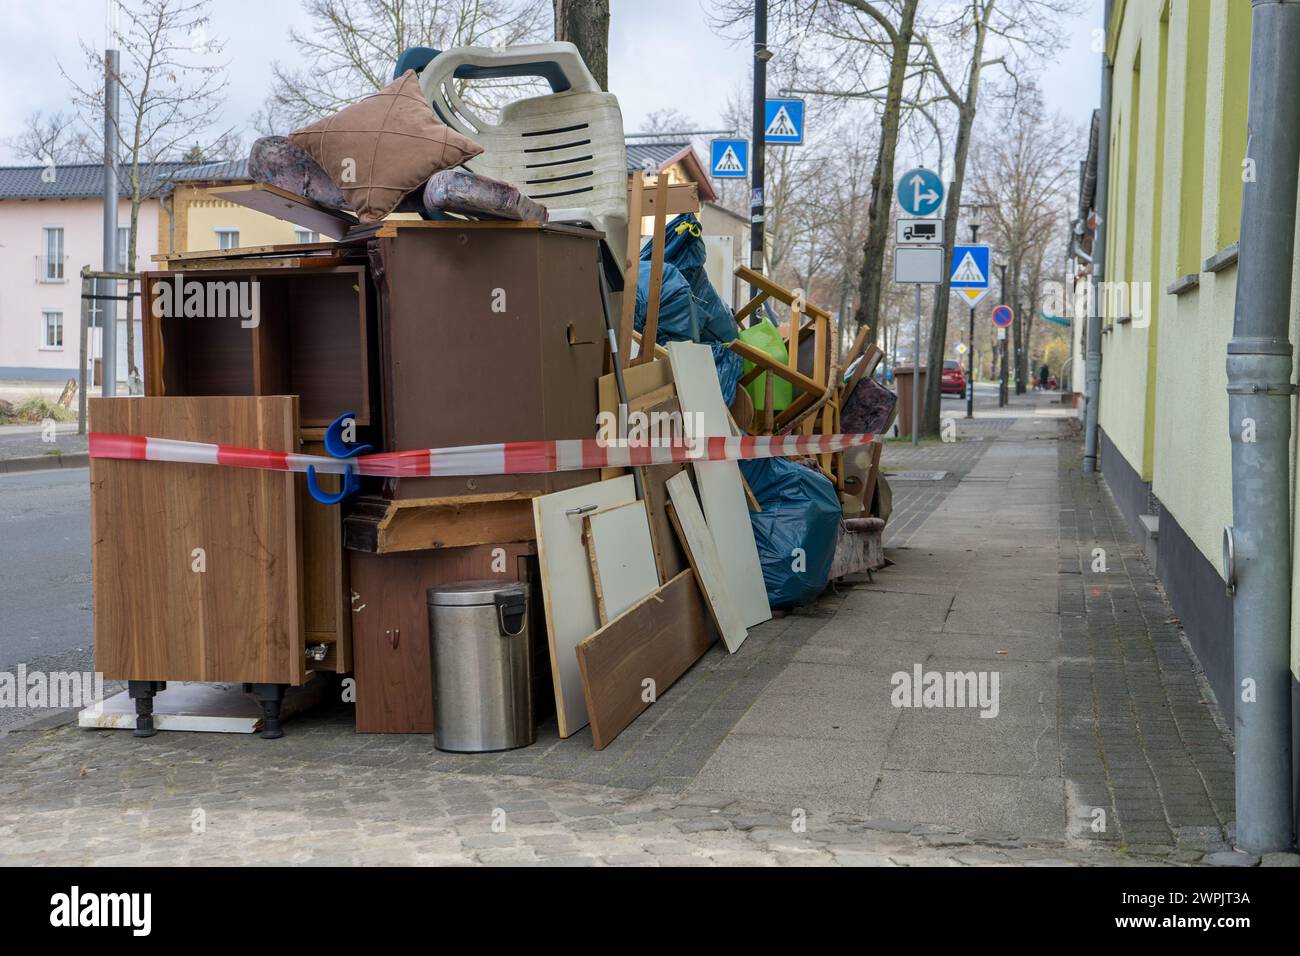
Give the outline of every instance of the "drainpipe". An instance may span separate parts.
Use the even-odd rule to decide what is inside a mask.
[[[1084,473],[1095,473],[1098,454],[1098,427],[1101,363],[1101,326],[1103,314],[1102,288],[1104,283],[1108,208],[1112,82],[1113,69],[1107,50],[1102,48],[1101,99],[1098,133],[1098,163],[1094,209],[1098,218],[1092,253],[1090,314],[1088,319],[1086,348]],[[1105,0],[1103,30],[1108,35],[1112,14],[1113,0]]]
[[[1233,336],[1226,351],[1232,467],[1233,526],[1225,532],[1225,549],[1232,557],[1225,571],[1233,599],[1234,636],[1237,846],[1251,854],[1282,850],[1292,845],[1290,689],[1289,658],[1291,581],[1289,464],[1292,394],[1292,344],[1288,341],[1300,147],[1300,32],[1300,0],[1253,0],[1253,15],[1247,149],[1256,169],[1244,184]]]

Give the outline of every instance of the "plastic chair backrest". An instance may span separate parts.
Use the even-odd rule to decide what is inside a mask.
[[[601,90],[572,43],[555,42],[502,48],[459,47],[442,52],[429,61],[420,74],[421,89],[442,121],[478,142],[485,152],[464,164],[470,171],[507,182],[547,207],[553,221],[587,220],[606,233],[606,241],[620,266],[624,260],[627,229],[627,171],[622,119],[616,96]],[[552,93],[518,100],[504,105],[495,124],[476,113],[457,93],[457,80],[539,76],[550,84]]]

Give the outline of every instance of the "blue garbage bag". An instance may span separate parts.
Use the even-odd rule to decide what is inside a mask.
[[[828,583],[841,525],[842,508],[833,483],[819,472],[783,458],[740,460],[739,466],[762,510],[750,516],[770,604],[775,608],[787,608],[810,603],[817,599]]]
[[[701,342],[730,342],[738,336],[737,327],[732,313],[709,282],[704,266],[707,252],[702,236],[702,228],[695,215],[688,213],[677,216],[666,224],[665,264],[674,266],[688,283],[696,301]],[[652,244],[647,244],[641,251],[642,269],[653,253]]]
[[[699,305],[682,273],[675,266],[665,263],[661,283],[660,308],[655,340],[661,345],[671,341],[693,341],[692,331],[697,328]],[[705,340],[712,350],[724,401],[729,406],[734,399],[739,380],[743,374],[743,359],[718,340]],[[650,263],[643,260],[640,264],[634,315],[634,327],[639,333],[644,330],[648,298]]]

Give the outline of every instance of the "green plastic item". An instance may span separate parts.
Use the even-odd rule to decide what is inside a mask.
[[[762,351],[783,366],[790,360],[788,350],[776,326],[766,317],[759,322],[739,332],[738,338],[745,343]],[[773,412],[778,413],[789,407],[793,400],[793,384],[776,376],[773,388]],[[764,372],[746,387],[757,412],[765,410],[766,380],[768,373]],[[745,359],[742,374],[747,374],[755,368],[755,364]]]

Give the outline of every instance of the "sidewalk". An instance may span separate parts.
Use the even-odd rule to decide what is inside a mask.
[[[574,864],[1098,864],[1226,862],[1232,814],[1232,754],[1169,613],[1103,485],[1078,473],[1079,448],[1066,423],[1041,414],[1041,403],[1022,400],[1015,419],[977,428],[981,449],[931,445],[930,461],[947,461],[964,475],[939,491],[910,489],[915,524],[888,554],[897,564],[800,612],[755,628],[741,653],[728,657],[716,647],[605,751],[593,752],[588,731],[562,741],[544,724],[535,747],[504,754],[464,756],[437,753],[428,738],[356,736],[347,706],[334,703],[288,723],[283,741],[167,733],[142,742],[123,732],[84,732],[68,726],[0,735],[0,862],[457,862]],[[997,716],[982,719],[975,708],[898,708],[891,702],[893,674],[918,666],[924,671],[998,673]],[[1093,547],[1107,548],[1108,572],[1089,574]],[[926,462],[925,447],[907,454]]]

